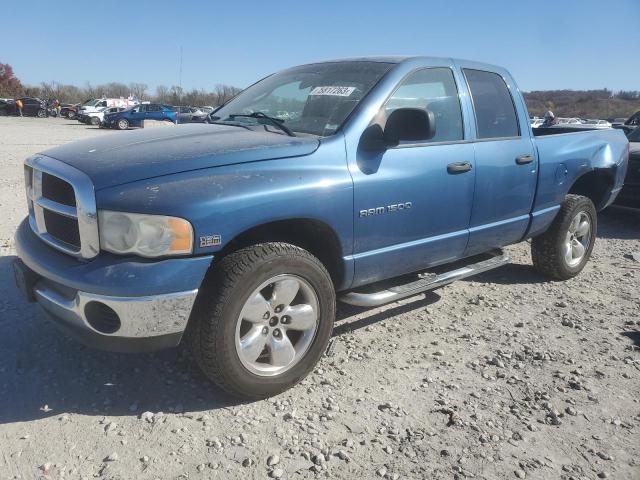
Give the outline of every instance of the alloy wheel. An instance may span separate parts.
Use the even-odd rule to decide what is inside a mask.
[[[586,212],[582,211],[577,213],[570,223],[565,239],[563,252],[565,261],[569,267],[574,267],[580,264],[589,248],[591,240],[591,220],[589,216]]]
[[[307,281],[295,275],[286,274],[273,277],[263,283],[251,293],[245,303],[237,321],[235,338],[236,352],[244,367],[251,372],[259,376],[270,376],[279,375],[291,369],[303,358],[312,343],[318,329],[319,317],[319,302],[316,293]]]

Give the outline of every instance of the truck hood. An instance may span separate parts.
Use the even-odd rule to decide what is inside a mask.
[[[291,137],[265,131],[248,130],[242,127],[222,125],[195,124],[174,127],[170,126],[126,132],[116,132],[60,146],[41,153],[64,162],[86,173],[92,180],[96,190],[144,179],[194,170],[256,161],[309,155],[319,147],[319,141],[312,137]]]

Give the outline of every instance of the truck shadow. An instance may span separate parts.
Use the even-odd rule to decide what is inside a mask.
[[[636,210],[612,206],[599,213],[598,237],[614,239],[640,240],[640,209]]]
[[[150,354],[124,354],[98,351],[87,348],[69,338],[46,319],[44,312],[35,304],[26,302],[14,284],[12,266],[15,256],[1,256],[0,261],[0,424],[35,420],[70,413],[94,416],[137,416],[146,411],[184,414],[198,416],[201,412],[219,409],[243,403],[219,390],[202,374],[186,347]],[[338,310],[338,320],[332,336],[339,336],[424,306],[439,299],[438,294],[430,293],[423,297],[409,303],[374,310],[341,305]]]
[[[356,331],[363,328],[388,319],[392,317],[413,311],[434,304],[440,300],[441,296],[434,291],[428,291],[415,297],[417,298],[409,303],[391,304],[386,306],[374,308],[360,307],[339,303],[337,308],[336,323],[332,336],[335,337]]]
[[[103,352],[88,349],[68,338],[45,319],[44,314],[38,306],[25,301],[14,285],[12,267],[14,256],[0,256],[0,424],[34,420],[69,413],[97,416],[138,416],[145,411],[178,412],[198,416],[200,412],[223,408],[242,403],[215,388],[200,371],[185,347],[153,354],[123,354]],[[435,292],[428,292],[413,300],[373,309],[339,304],[334,338],[437,302],[441,297]],[[605,238],[636,239],[640,238],[640,213],[612,208],[602,213],[600,223],[600,235]],[[529,265],[513,264],[474,277],[469,281],[517,284],[543,283],[549,280],[534,271]],[[637,331],[623,333],[637,346],[640,340]]]
[[[511,263],[490,271],[469,277],[462,281],[478,283],[477,282],[485,283],[502,284],[506,285],[547,283],[553,281],[547,277],[535,271],[532,265]]]

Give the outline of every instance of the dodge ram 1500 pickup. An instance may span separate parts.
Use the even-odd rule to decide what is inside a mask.
[[[364,307],[392,302],[504,264],[510,260],[499,248],[530,239],[534,267],[556,280],[577,276],[589,258],[596,237],[597,211],[609,205],[620,191],[627,167],[628,141],[619,130],[531,129],[526,105],[511,75],[502,68],[461,60],[420,57],[392,57],[333,61],[299,66],[271,75],[252,85],[210,115],[208,123],[97,137],[50,149],[25,160],[28,216],[17,229],[15,279],[28,298],[38,302],[54,322],[87,344],[106,349],[134,352],[172,347],[185,340],[205,374],[225,390],[244,398],[261,398],[281,392],[306,377],[328,346],[335,316],[336,300]]]

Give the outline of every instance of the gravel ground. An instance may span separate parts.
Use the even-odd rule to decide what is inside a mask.
[[[65,337],[46,321],[37,306],[25,302],[14,287],[10,264],[14,256],[12,234],[25,212],[22,159],[48,147],[92,135],[120,135],[61,119],[0,118],[0,407],[0,478],[108,478],[112,479],[243,478],[304,478],[479,479],[516,478],[553,479],[640,478],[640,214],[612,209],[601,214],[599,236],[592,259],[580,276],[568,282],[550,282],[531,270],[527,243],[508,247],[514,264],[378,310],[340,306],[332,356],[325,356],[315,371],[296,388],[270,400],[238,405],[209,384],[183,349],[156,354],[128,355],[91,351]]]

